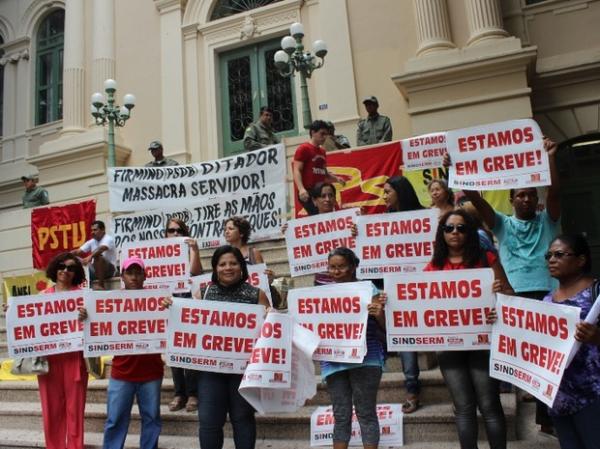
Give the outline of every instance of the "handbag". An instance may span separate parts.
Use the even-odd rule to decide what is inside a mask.
[[[11,374],[16,375],[43,375],[49,373],[49,366],[48,361],[46,357],[25,357],[21,358],[15,358],[11,370]]]

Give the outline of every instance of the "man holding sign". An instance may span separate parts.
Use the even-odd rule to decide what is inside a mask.
[[[113,356],[111,375],[107,392],[107,418],[105,426],[103,449],[122,449],[128,432],[129,424],[134,397],[136,397],[142,421],[140,437],[140,449],[156,449],[161,430],[160,407],[160,394],[163,375],[163,363],[160,354],[144,354],[140,355]],[[121,262],[121,278],[126,290],[140,290],[144,288],[145,274],[145,266],[143,260],[137,257],[130,257]],[[87,320],[87,310],[83,307],[80,312],[80,320]]]

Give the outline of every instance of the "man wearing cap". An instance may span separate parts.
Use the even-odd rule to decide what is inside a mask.
[[[123,449],[128,430],[134,398],[136,398],[141,418],[140,449],[156,449],[161,429],[160,406],[161,387],[163,375],[163,363],[160,354],[113,356],[111,374],[107,391],[107,417],[104,429],[103,449]],[[137,257],[130,257],[121,263],[121,278],[126,290],[142,290],[145,278],[145,268],[143,260]],[[79,320],[84,321],[88,316],[85,308],[79,308]]]
[[[272,128],[273,116],[273,111],[270,107],[264,106],[260,108],[260,115],[259,120],[251,124],[246,128],[244,136],[244,149],[247,151],[257,150],[266,146],[280,143],[280,140]]]
[[[151,153],[155,160],[149,162],[144,166],[149,167],[156,167],[175,166],[180,164],[176,161],[169,158],[165,158],[163,154],[163,147],[161,142],[157,140],[153,140],[149,145],[148,149]]]
[[[375,96],[369,96],[362,101],[368,114],[367,118],[359,120],[357,131],[357,146],[369,145],[391,141],[392,139],[392,129],[389,117],[381,115],[378,112],[379,103]]]
[[[23,208],[30,208],[49,204],[49,196],[47,190],[37,185],[37,178],[31,174],[27,176],[22,176],[21,179],[23,183],[26,190],[22,198]]]
[[[92,285],[94,289],[105,289],[105,280],[110,278],[114,275],[116,268],[116,252],[114,238],[106,233],[104,221],[97,220],[92,222],[91,229],[92,238],[86,242],[78,249],[72,251],[72,253],[78,256],[88,252],[92,253],[81,261],[85,264],[89,266]]]

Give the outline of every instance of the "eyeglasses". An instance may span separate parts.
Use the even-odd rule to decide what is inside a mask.
[[[59,263],[57,266],[57,271],[61,271],[65,270],[72,273],[75,273],[76,269],[77,269],[75,264],[72,264],[68,265],[63,263]]]
[[[167,234],[173,234],[177,233],[182,234],[182,229],[180,228],[167,228]]]
[[[456,231],[464,235],[467,231],[467,226],[463,224],[459,224],[457,225],[443,225],[442,228],[445,233],[452,233],[456,228]]]
[[[575,254],[573,253],[561,251],[557,251],[551,252],[553,251],[548,251],[544,256],[545,260],[549,261],[553,256],[557,259],[561,259],[566,256],[574,256]]]

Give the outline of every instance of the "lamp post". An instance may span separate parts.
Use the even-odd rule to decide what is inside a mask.
[[[304,48],[302,41],[304,34],[303,25],[300,23],[293,23],[290,27],[290,32],[291,36],[286,36],[282,39],[281,44],[282,50],[277,51],[274,56],[275,65],[281,75],[285,77],[293,76],[296,72],[300,73],[303,121],[305,129],[309,129],[312,120],[306,79],[311,77],[313,71],[323,66],[325,57],[327,53],[327,46],[325,42],[321,40],[316,40],[313,44],[314,55],[309,52],[304,52]]]
[[[95,120],[96,125],[103,126],[108,122],[108,167],[116,167],[116,159],[114,133],[114,126],[123,127],[125,123],[130,117],[131,110],[135,105],[135,96],[131,94],[126,94],[123,98],[123,102],[124,106],[115,105],[115,95],[117,84],[115,80],[111,79],[107,79],[104,83],[104,88],[107,95],[106,102],[103,94],[98,92],[94,93],[91,97],[91,113]]]

